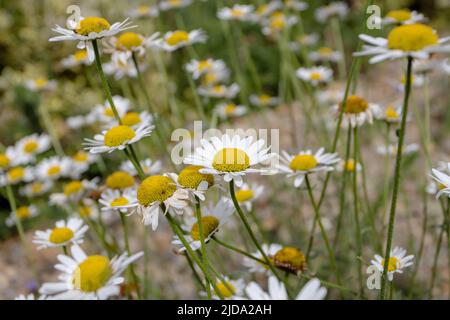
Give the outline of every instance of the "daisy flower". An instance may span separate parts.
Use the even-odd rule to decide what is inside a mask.
[[[304,81],[310,83],[314,86],[318,86],[317,85],[326,83],[332,80],[333,73],[332,69],[326,67],[320,66],[316,66],[318,67],[304,68],[299,68],[296,73],[299,78]]]
[[[197,197],[204,202],[205,199],[205,194],[206,190],[211,187],[215,184],[215,180],[213,175],[209,174],[204,174],[199,171],[204,167],[198,166],[186,166],[179,174],[171,173],[169,175],[173,181],[176,181],[178,187],[186,189],[193,198]]]
[[[184,159],[183,163],[205,167],[199,171],[202,173],[222,176],[226,182],[234,181],[239,188],[243,182],[242,177],[250,173],[265,173],[267,169],[259,168],[263,162],[275,156],[275,153],[269,153],[270,147],[265,148],[265,141],[262,139],[254,141],[252,136],[242,138],[238,135],[233,135],[223,134],[220,138],[215,136],[209,140],[203,139],[200,141],[201,147],[197,148],[193,154],[188,156]]]
[[[240,90],[240,88],[238,84],[233,83],[229,86],[223,85],[217,85],[205,87],[199,87],[198,90],[199,95],[207,97],[216,98],[230,99],[234,99],[236,97]]]
[[[21,221],[35,217],[39,214],[37,207],[33,205],[28,205],[30,206],[21,206],[16,209],[16,211],[11,212],[9,216],[7,217],[5,221],[6,225],[10,227],[16,224],[17,220],[20,219]]]
[[[344,2],[340,1],[335,1],[337,2],[333,2],[328,5],[317,8],[315,12],[315,17],[318,22],[323,23],[324,23],[330,20],[330,18],[334,17],[338,17],[339,19],[343,19],[348,15],[349,11],[348,5]]]
[[[74,178],[78,178],[80,177],[82,173],[86,172],[91,164],[98,160],[98,156],[80,150],[70,157],[72,169],[71,177]]]
[[[235,211],[233,204],[230,199],[224,198],[218,201],[216,205],[212,207],[212,206],[203,208],[201,222],[202,222],[202,226],[204,242],[207,243],[229,219]],[[198,250],[201,246],[201,236],[199,230],[199,226],[196,219],[194,218],[189,221],[187,225],[181,227],[189,233],[185,238],[192,250]],[[182,252],[186,250],[186,248],[178,237],[179,236],[174,236],[174,240],[172,242],[175,246],[179,247],[179,251]]]
[[[245,5],[236,4],[231,7],[232,8],[225,7],[218,10],[217,16],[219,19],[227,21],[233,20],[242,21],[254,21],[255,17],[253,13],[254,9],[254,5]]]
[[[254,272],[265,273],[269,275],[271,274],[271,272],[268,266],[259,262],[254,260],[247,257],[244,257],[243,264],[248,268],[250,272]],[[272,259],[275,254],[283,248],[281,245],[277,244],[262,244],[261,247],[263,251],[269,259],[269,260]],[[264,261],[264,258],[259,251],[257,251],[252,253],[252,256]]]
[[[413,264],[414,255],[410,255],[406,256],[406,250],[400,247],[396,247],[391,251],[388,266],[388,277],[389,281],[392,281],[395,273],[403,273],[403,269],[412,266]],[[371,260],[371,264],[375,266],[382,273],[384,269],[384,260],[381,256],[377,254],[374,256],[375,260]]]
[[[177,30],[168,32],[164,35],[163,39],[159,39],[155,42],[155,46],[169,52],[172,52],[178,49],[192,44],[199,43],[205,43],[207,39],[207,35],[204,31],[200,29],[196,29],[189,32],[182,30]]]
[[[70,159],[65,157],[54,156],[49,158],[43,159],[37,166],[35,170],[35,174],[38,179],[42,181],[51,180],[56,180],[62,177],[68,177],[71,172],[71,163]]]
[[[80,17],[79,21],[69,21],[70,29],[64,28],[58,25],[57,25],[51,30],[61,35],[50,38],[49,41],[53,42],[62,41],[78,41],[77,49],[86,49],[89,61],[95,61],[95,56],[92,41],[115,35],[122,31],[135,27],[136,26],[131,26],[131,23],[128,18],[122,22],[118,22],[111,25],[106,19],[99,17]]]
[[[270,276],[268,280],[268,292],[264,291],[256,282],[249,283],[245,290],[245,291],[250,300],[289,300],[288,295],[285,287],[283,283],[277,280],[275,276]],[[315,278],[309,280],[296,296],[294,300],[322,300],[326,297],[327,292],[326,288],[321,286],[319,279]]]
[[[186,66],[186,70],[190,73],[192,74],[193,79],[198,79],[202,76],[208,73],[220,72],[225,69],[226,69],[226,66],[223,60],[215,60],[211,58],[207,58],[209,59],[201,60],[192,59]]]
[[[350,158],[346,161],[341,159],[337,165],[337,171],[341,172],[345,171],[350,172],[355,172],[355,170],[358,172],[362,170],[361,162],[355,163],[355,160],[352,158]]]
[[[230,71],[227,67],[223,67],[225,68],[207,71],[206,71],[202,77],[201,82],[202,87],[209,88],[222,82],[225,82],[229,80],[230,76]]]
[[[121,118],[121,121],[122,125],[125,125],[130,127],[135,130],[137,130],[141,124],[147,124],[149,125],[153,123],[153,117],[149,112],[145,111],[144,111],[140,113],[132,111],[128,111],[128,112],[124,114]],[[110,124],[118,125],[118,122],[114,119]]]
[[[59,282],[44,283],[39,290],[40,294],[51,295],[52,298],[64,300],[105,300],[112,296],[118,296],[120,293],[120,285],[124,282],[124,278],[119,275],[132,263],[144,255],[140,252],[130,256],[125,253],[110,260],[106,256],[98,255],[93,255],[87,256],[83,250],[77,245],[71,246],[71,256],[65,255],[58,255],[59,264],[55,265],[55,269],[61,271],[59,278]]]
[[[30,90],[36,92],[46,91],[50,91],[55,89],[57,84],[56,80],[50,80],[44,77],[28,80],[25,83],[25,87]]]
[[[385,145],[377,147],[376,152],[380,155],[384,155],[388,154],[394,157],[397,153],[397,145],[391,144],[390,145],[386,147]],[[403,155],[410,155],[415,153],[419,150],[419,146],[420,145],[412,143],[414,144],[410,144],[403,147],[402,152]]]
[[[124,206],[132,205],[136,205],[137,201],[136,195],[136,191],[131,189],[127,189],[122,192],[118,190],[113,190],[107,189],[104,193],[103,191],[101,197],[98,202],[102,205],[102,211],[119,211],[122,213],[126,213],[128,210],[128,208],[124,208]]]
[[[132,213],[136,212],[142,216],[144,225],[152,225],[152,229],[156,230],[158,226],[159,214],[176,214],[180,215],[184,213],[184,209],[188,205],[187,201],[189,197],[188,191],[182,188],[178,188],[175,181],[172,180],[169,176],[163,175],[153,175],[143,180],[137,190],[137,203],[128,204],[123,206],[123,208],[131,209]],[[162,211],[161,205],[164,205],[166,211]]]
[[[383,121],[389,124],[395,124],[400,122],[401,120],[402,112],[402,108],[400,107],[395,107],[391,105],[388,105],[383,111],[381,108],[374,114],[376,119],[379,120]]]
[[[359,52],[354,53],[354,56],[372,56],[368,63],[374,63],[407,57],[418,59],[428,59],[432,53],[443,52],[450,52],[450,45],[444,45],[450,41],[450,37],[440,39],[435,31],[431,27],[418,23],[410,24],[398,26],[392,29],[386,38],[378,37],[373,37],[362,33],[359,38],[367,44],[363,46],[363,50]]]
[[[345,108],[343,111],[342,125],[345,127],[349,126],[353,127],[358,127],[362,126],[367,121],[370,125],[373,120],[374,114],[378,113],[380,108],[377,104],[367,102],[364,98],[356,95],[348,96],[345,104]],[[342,108],[342,103],[332,107],[337,118]]]
[[[315,51],[310,52],[308,56],[311,61],[316,62],[337,62],[342,59],[341,53],[332,49],[328,47],[321,47]]]
[[[264,190],[264,186],[262,185],[254,184],[250,184],[244,183],[242,186],[238,187],[235,193],[237,201],[246,208],[247,212],[252,210],[252,202],[254,201],[261,196]]]
[[[250,95],[249,99],[251,104],[258,107],[272,107],[276,106],[280,103],[280,99],[278,97],[267,95],[269,94],[262,94],[258,95],[252,94],[254,95]]]
[[[228,103],[224,102],[219,104],[215,107],[215,112],[218,114],[221,119],[226,119],[234,117],[238,117],[243,115],[247,113],[248,109],[246,106],[242,105],[237,105],[233,103]]]
[[[161,172],[162,168],[162,164],[160,160],[152,161],[152,160],[147,158],[147,159],[142,160],[140,161],[140,165],[143,170],[144,174],[147,176],[157,174]],[[120,166],[120,170],[127,172],[134,176],[137,176],[138,174],[135,167],[132,163],[132,162],[128,160],[123,162]]]
[[[54,193],[50,195],[49,203],[63,207],[67,207],[69,201],[70,202],[74,203],[79,201],[86,196],[86,193],[98,189],[97,182],[97,177],[92,180],[72,180],[68,182],[63,185],[63,193]]]
[[[101,122],[106,123],[110,123],[115,121],[115,116],[113,111],[110,105],[109,101],[105,101],[104,104],[97,104],[94,108],[91,113],[92,117]],[[123,117],[127,113],[130,108],[130,100],[120,96],[116,95],[111,98],[113,98],[113,102],[116,108],[119,117]]]
[[[48,192],[53,186],[53,182],[49,180],[41,182],[42,181],[34,181],[30,183],[27,184],[19,189],[20,194],[29,198],[40,196]]]
[[[151,123],[142,123],[135,129],[126,125],[119,125],[111,127],[109,130],[105,130],[100,134],[95,135],[93,139],[85,139],[85,150],[89,150],[92,154],[101,153],[110,153],[116,150],[124,150],[129,145],[133,144],[150,135],[154,127]]]
[[[19,140],[16,144],[16,150],[21,163],[30,162],[35,160],[36,155],[40,154],[48,150],[51,145],[51,141],[49,135],[45,134],[33,134],[23,138]]]
[[[435,180],[438,185],[433,190],[436,195],[436,198],[438,198],[442,195],[444,195],[448,197],[450,197],[450,177],[447,173],[441,172],[450,170],[450,163],[448,163],[446,167],[442,169],[441,170],[432,168],[432,172],[431,177]]]
[[[283,30],[292,26],[298,23],[299,19],[295,16],[286,16],[283,12],[279,11],[274,11],[267,19],[263,20],[262,25],[263,26],[262,31],[263,35],[272,36],[279,34]]]
[[[119,80],[125,77],[132,78],[137,78],[137,71],[133,62],[130,58],[123,63],[123,57],[120,55],[112,55],[111,61],[103,64],[103,67],[105,74],[114,76],[115,80]],[[148,64],[142,63],[139,66],[139,70],[142,72],[146,70]]]
[[[423,74],[417,74],[411,76],[411,82],[412,87],[418,88],[423,86],[425,81],[425,78]],[[394,88],[398,91],[403,93],[406,81],[406,77],[404,76],[399,80],[401,81],[394,81],[393,84]]]
[[[128,31],[122,34],[118,37],[111,37],[105,44],[105,52],[114,55],[124,64],[131,58],[133,53],[141,57],[145,54],[145,50],[147,47],[151,47],[155,44],[155,40],[159,37],[159,33],[155,33],[151,36],[147,38],[137,33]]]
[[[87,66],[92,64],[92,61],[89,60],[88,55],[86,50],[79,50],[74,53],[74,54],[70,55],[62,60],[61,59],[61,64],[64,68],[68,69],[76,67],[82,65]]]
[[[162,11],[168,11],[168,10],[181,8],[189,6],[192,2],[192,0],[164,0],[159,3],[159,6]]]
[[[340,159],[336,153],[325,153],[325,148],[320,148],[315,154],[310,150],[301,151],[296,155],[289,155],[286,151],[282,151],[278,168],[280,172],[287,174],[288,177],[294,177],[294,187],[300,187],[303,182],[306,175],[319,172],[326,172],[334,170],[334,165],[338,163]]]
[[[105,183],[108,188],[115,190],[124,190],[135,186],[135,179],[131,173],[130,171],[125,170],[123,171],[116,171],[111,174],[107,176],[106,181]]]
[[[390,10],[382,20],[382,24],[386,25],[393,24],[401,25],[404,24],[412,24],[420,22],[424,22],[426,19],[424,15],[416,11],[412,11],[408,9],[400,9],[396,10]]]
[[[69,218],[66,223],[64,219],[57,222],[56,221],[55,228],[44,231],[36,231],[32,242],[39,245],[38,249],[49,248],[61,247],[66,246],[70,244],[80,244],[83,242],[83,238],[88,229],[88,226],[84,224],[82,219],[78,218]]]
[[[0,175],[0,186],[4,186],[7,184],[13,184],[11,185],[17,184],[23,182],[27,182],[31,181],[34,177],[34,171],[31,167],[23,166],[17,166],[11,168],[4,173]]]
[[[11,147],[7,147],[4,151],[0,152],[0,172],[4,171],[5,170],[10,167],[18,164],[18,160],[16,148],[9,146]]]
[[[226,276],[222,276],[223,280],[215,279],[215,285],[217,289],[225,300],[229,300],[234,298],[243,296],[245,287],[245,283],[243,279],[233,280]],[[216,300],[219,300],[220,298],[215,292],[211,285],[211,292],[215,294],[211,297]],[[200,295],[206,295],[206,292],[202,291]]]
[[[157,17],[159,14],[159,9],[156,5],[152,5],[143,4],[131,9],[128,11],[128,15],[132,18]]]

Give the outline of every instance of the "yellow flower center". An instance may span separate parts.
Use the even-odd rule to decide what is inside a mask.
[[[22,207],[17,208],[16,213],[16,217],[20,219],[24,219],[29,217],[31,215],[31,211],[30,211],[29,207],[25,206],[20,206]]]
[[[221,85],[217,85],[212,88],[213,93],[218,94],[224,94],[225,92],[225,87]]]
[[[69,196],[74,194],[78,192],[82,189],[83,185],[81,181],[75,181],[77,180],[73,181],[72,181],[66,184],[65,185],[63,189],[66,196]]]
[[[134,178],[129,174],[127,172],[121,171],[116,171],[107,177],[106,182],[106,186],[111,189],[125,189],[134,186],[135,182]]]
[[[103,113],[104,115],[109,117],[113,117],[115,116],[113,111],[112,108],[108,107],[109,108],[105,108]]]
[[[74,272],[72,280],[75,288],[85,292],[94,292],[103,287],[112,275],[112,270],[110,266],[108,258],[98,255],[88,256],[82,263],[80,263]]]
[[[198,67],[197,67],[200,72],[202,72],[211,68],[212,67],[212,63],[208,60],[203,60],[198,62]]]
[[[283,29],[285,25],[285,21],[284,16],[276,16],[272,18],[270,22],[270,28],[273,29],[278,30]]]
[[[236,292],[236,288],[228,281],[224,282],[217,282],[216,285],[217,288],[221,294],[224,298],[231,298]]]
[[[39,145],[37,141],[33,140],[30,140],[25,143],[23,147],[23,151],[27,153],[31,153],[35,152],[38,148]]]
[[[369,106],[367,101],[364,99],[360,97],[355,95],[350,95],[347,99],[345,106],[345,110],[344,111],[345,113],[356,114],[364,112],[368,109]]]
[[[318,72],[312,72],[310,75],[311,80],[320,80],[322,78],[322,74]]]
[[[224,148],[217,152],[213,159],[213,163],[212,164],[213,168],[219,171],[226,172],[238,172],[243,171],[250,167],[250,160],[246,152],[240,149],[236,148]]]
[[[19,180],[23,178],[25,174],[25,169],[21,167],[16,167],[8,171],[7,175],[10,181],[15,181]]]
[[[261,103],[266,104],[270,102],[271,98],[270,96],[266,94],[263,94],[259,96],[259,99]]]
[[[48,82],[49,81],[45,78],[39,78],[34,81],[35,85],[38,89],[42,89]]]
[[[123,124],[127,126],[133,126],[138,124],[141,122],[141,118],[139,114],[140,113],[132,112],[128,112],[121,119]]]
[[[345,170],[348,171],[352,172],[354,171],[356,166],[355,163],[354,159],[349,159],[345,164]]]
[[[397,113],[396,109],[390,106],[388,106],[385,111],[385,116],[387,120],[397,120],[399,118],[399,114]]]
[[[434,30],[430,27],[422,24],[412,24],[408,25],[404,25],[396,27],[389,33],[388,38],[388,49],[395,49],[405,51],[418,51],[426,47],[438,44],[438,37]]]
[[[396,271],[399,267],[400,266],[400,262],[398,258],[394,257],[390,257],[388,265],[388,272],[391,272]],[[381,264],[383,267],[384,265],[385,260],[383,258]]]
[[[215,83],[217,80],[217,75],[214,73],[210,72],[210,73],[205,74],[204,79],[204,83],[208,84],[207,85]]]
[[[399,10],[393,10],[388,12],[386,16],[390,18],[394,19],[399,22],[403,22],[409,20],[412,16],[412,14],[410,10],[408,9],[401,9]]]
[[[299,171],[307,171],[313,169],[317,167],[318,163],[317,159],[312,155],[304,154],[299,154],[292,159],[289,165],[289,166],[292,170]]]
[[[202,225],[203,237],[204,238],[205,238],[212,235],[213,232],[215,232],[219,225],[219,221],[216,217],[212,216],[205,216],[201,218]],[[198,223],[194,223],[191,229],[191,234],[192,238],[196,241],[200,241],[200,234],[199,227]]]
[[[266,14],[266,13],[268,10],[269,6],[266,4],[262,4],[264,5],[260,5],[257,9],[256,12],[258,15],[262,15]]]
[[[236,17],[240,17],[244,16],[245,12],[243,10],[235,8],[234,7],[231,11],[231,16]]]
[[[209,174],[203,174],[198,171],[204,167],[198,166],[188,166],[181,171],[178,177],[178,183],[184,187],[196,190],[202,181],[206,181],[208,183],[208,187],[211,187],[214,183],[214,179],[213,175]]]
[[[8,166],[10,162],[10,159],[4,154],[0,154],[0,168],[4,168]]]
[[[232,104],[227,104],[224,109],[225,114],[229,115],[233,113],[236,109],[237,107],[236,105],[231,103]]]
[[[42,192],[43,190],[43,184],[39,182],[34,182],[31,186],[31,192],[34,194],[38,194]]]
[[[141,5],[137,7],[137,9],[138,13],[142,14],[146,14],[149,13],[150,9],[150,6],[146,5]]]
[[[189,41],[189,35],[186,31],[178,30],[176,31],[175,31],[166,39],[166,43],[170,45],[171,46],[175,46],[183,42],[185,42]]]
[[[304,254],[296,248],[290,247],[284,247],[275,254],[273,258],[274,264],[279,268],[286,271],[296,273],[303,270],[305,268],[306,262]]]
[[[86,60],[87,58],[87,51],[85,50],[81,50],[77,51],[74,55],[75,60],[79,62],[82,61]]]
[[[138,47],[142,45],[143,41],[142,37],[136,33],[132,32],[126,32],[124,33],[118,37],[118,45],[130,50],[136,47]]]
[[[87,161],[88,161],[88,154],[86,152],[82,151],[78,151],[72,158],[75,162],[79,162],[83,163]]]
[[[127,205],[129,203],[128,199],[127,199],[124,197],[119,197],[117,198],[112,201],[111,201],[110,205],[113,207],[117,207]]]
[[[137,198],[140,205],[147,206],[156,201],[162,202],[172,196],[176,190],[176,187],[173,182],[169,177],[159,175],[155,175],[147,178],[142,182],[137,191]]]
[[[254,195],[254,194],[253,190],[250,189],[246,190],[242,189],[244,190],[240,190],[236,191],[235,196],[236,194],[236,199],[240,202],[245,202],[250,200],[253,199]]]
[[[65,227],[62,227],[58,228],[54,228],[51,233],[49,238],[50,242],[54,243],[55,244],[59,244],[67,242],[72,239],[74,235],[73,231],[69,228]]]
[[[50,176],[54,176],[60,173],[61,171],[61,167],[58,165],[54,165],[50,167],[49,167],[47,171],[47,174]]]
[[[128,126],[124,125],[119,125],[108,130],[105,135],[104,138],[104,142],[106,146],[111,147],[116,147],[120,146],[124,144],[128,141],[134,138],[136,134],[134,130]]]
[[[75,29],[77,33],[82,35],[87,36],[92,32],[99,33],[102,31],[111,29],[110,28],[110,24],[106,19],[97,17],[87,17],[80,21],[78,29]]]
[[[87,206],[83,206],[79,208],[79,213],[80,217],[85,218],[90,216],[92,212],[91,213],[91,208]]]
[[[330,48],[328,47],[322,47],[318,49],[318,52],[320,56],[329,57],[333,52],[334,51]]]

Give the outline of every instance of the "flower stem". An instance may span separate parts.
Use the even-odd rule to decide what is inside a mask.
[[[402,160],[403,146],[406,128],[406,122],[408,111],[408,104],[411,88],[411,78],[413,58],[408,56],[407,61],[406,79],[405,83],[404,100],[402,110],[402,119],[399,134],[399,138],[395,165],[393,189],[389,219],[387,238],[385,252],[382,281],[380,295],[380,299],[384,299],[388,279],[387,278],[387,274],[390,257],[390,253],[392,245],[394,227],[397,201],[400,184],[401,160]]]
[[[238,253],[247,257],[253,260],[262,264],[267,265],[266,261],[264,261],[250,254],[243,250],[226,243],[214,237],[211,238],[220,245],[228,249]]]

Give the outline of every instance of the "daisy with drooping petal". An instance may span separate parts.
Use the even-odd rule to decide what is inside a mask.
[[[205,207],[203,209],[201,221],[202,222],[203,238],[205,243],[208,243],[209,241],[228,220],[231,217],[235,210],[234,206],[230,199],[222,198],[215,206]],[[188,225],[181,226],[190,234],[185,236],[186,241],[188,242],[192,250],[198,250],[201,246],[199,226],[196,219],[194,218],[189,220]],[[178,237],[179,236],[174,236],[174,240],[172,242],[175,246],[179,247],[179,251],[182,252],[186,250],[186,248]]]
[[[127,189],[122,192],[118,190],[112,190],[108,189],[102,193],[101,197],[98,202],[102,205],[102,211],[119,211],[125,214],[129,209],[123,206],[127,206],[136,205],[137,201],[136,195],[136,191],[131,189]]]
[[[53,184],[51,180],[40,182],[42,181],[34,181],[30,183],[27,184],[19,189],[20,194],[29,198],[32,198],[40,196],[48,192],[53,186]]]
[[[207,97],[216,98],[233,99],[236,97],[240,90],[240,88],[238,84],[233,83],[229,86],[223,85],[217,85],[205,87],[199,87],[198,90],[199,95]]]
[[[184,159],[183,163],[205,167],[199,171],[203,173],[222,176],[227,183],[233,179],[237,186],[241,186],[243,182],[242,177],[249,173],[262,173],[268,170],[261,167],[262,163],[272,158],[275,154],[269,153],[270,147],[265,147],[265,141],[261,139],[255,141],[252,136],[242,138],[238,135],[233,135],[223,134],[220,138],[215,136],[209,140],[203,139],[200,141],[201,147],[197,148],[193,154],[188,156]]]
[[[10,227],[16,224],[17,219],[20,219],[21,221],[32,218],[38,215],[39,213],[37,207],[33,205],[28,205],[30,206],[21,206],[16,209],[16,211],[11,212],[9,216],[5,221],[6,225]]]
[[[295,187],[300,187],[304,180],[305,175],[318,172],[326,172],[334,170],[334,165],[338,163],[340,159],[336,153],[325,153],[325,148],[320,148],[314,155],[311,150],[300,151],[297,155],[291,155],[284,151],[283,150],[280,159],[281,162],[278,166],[279,172],[287,174],[288,177],[295,177],[294,184]]]
[[[88,226],[84,224],[82,219],[76,218],[69,218],[66,223],[64,219],[57,222],[56,221],[55,228],[44,231],[36,231],[32,242],[39,245],[38,249],[49,248],[61,247],[66,246],[70,244],[81,244],[83,241],[83,235],[88,231]]]
[[[205,200],[205,192],[216,183],[213,175],[209,174],[204,174],[199,171],[204,167],[198,166],[186,166],[179,174],[171,173],[169,174],[171,178],[175,181],[179,187],[186,189],[193,198],[197,197],[198,198],[203,201]]]
[[[68,57],[61,60],[61,65],[65,68],[70,69],[68,68],[73,68],[82,65],[87,66],[92,64],[92,61],[89,60],[88,55],[86,50],[79,50],[73,54],[69,55]]]
[[[331,62],[337,62],[341,60],[342,56],[340,52],[332,49],[328,47],[321,47],[315,51],[310,52],[308,56],[311,61],[316,62],[322,62],[326,63]]]
[[[159,6],[162,11],[167,11],[173,9],[183,8],[189,6],[192,2],[192,0],[164,0],[159,3]]]
[[[245,287],[245,283],[243,279],[233,280],[226,276],[222,276],[223,280],[215,279],[215,285],[217,289],[225,300],[228,300],[243,296]],[[219,300],[220,298],[215,292],[211,285],[211,292],[215,294],[211,297],[216,300]],[[203,291],[199,293],[203,296],[207,293]]]
[[[247,212],[252,210],[252,202],[254,201],[261,196],[264,190],[264,186],[253,183],[255,184],[250,184],[244,183],[244,184],[236,189],[235,194],[237,201],[246,208]]]
[[[205,43],[207,39],[206,33],[200,29],[196,29],[198,30],[193,30],[189,32],[182,30],[178,30],[167,32],[162,39],[155,40],[155,46],[169,52],[172,52],[178,49],[192,44],[199,43]]]
[[[347,98],[343,112],[342,122],[342,126],[347,127],[350,125],[352,128],[361,126],[367,122],[371,124],[373,120],[374,114],[378,113],[380,108],[377,104],[367,102],[364,98],[356,95],[352,95],[347,97]],[[333,109],[337,117],[341,111],[342,107],[342,103],[334,106]]]
[[[33,134],[23,138],[19,140],[16,144],[16,150],[19,154],[18,157],[20,157],[21,163],[30,162],[35,160],[36,155],[40,154],[48,150],[51,145],[51,141],[49,135],[45,134]]]
[[[337,2],[333,2],[328,5],[317,8],[315,12],[315,17],[318,22],[323,23],[327,22],[330,18],[334,17],[338,17],[340,19],[344,19],[348,14],[349,10],[348,6],[345,2],[339,1],[335,1]]]
[[[288,295],[285,287],[283,283],[277,280],[275,276],[270,276],[268,280],[268,291],[266,292],[255,282],[249,283],[245,290],[245,291],[250,300],[289,300]],[[326,288],[321,286],[319,279],[315,278],[309,280],[300,291],[295,298],[295,300],[322,300],[326,297],[327,292]]]
[[[393,24],[401,25],[404,24],[412,24],[420,22],[424,22],[426,19],[424,15],[416,11],[412,11],[408,9],[400,9],[396,10],[390,10],[382,20],[382,24],[386,25]]]
[[[369,59],[369,63],[378,63],[383,61],[409,57],[417,59],[428,59],[432,53],[445,52],[450,52],[450,45],[444,45],[450,41],[450,37],[440,39],[435,31],[431,27],[418,23],[398,26],[390,31],[387,38],[373,37],[362,33],[359,38],[367,44],[363,46],[363,50],[359,52],[354,53],[354,56],[374,56]]]
[[[234,4],[232,8],[226,7],[222,8],[218,10],[217,16],[219,19],[229,21],[227,20],[248,21],[254,21],[256,17],[253,13],[254,9],[254,5],[246,5]]]
[[[34,171],[31,167],[21,166],[16,166],[11,168],[4,173],[0,173],[0,186],[4,186],[8,183],[9,184],[17,184],[21,182],[27,182],[31,181],[34,177]]]
[[[56,80],[50,80],[44,77],[40,77],[40,78],[33,79],[31,80],[27,80],[25,83],[25,87],[30,90],[36,92],[46,91],[50,91],[55,89],[57,84]]]
[[[54,282],[44,283],[39,290],[40,294],[50,295],[53,299],[70,300],[105,300],[113,296],[118,296],[120,293],[120,286],[125,280],[119,275],[132,263],[144,255],[140,252],[130,256],[125,253],[110,260],[106,256],[98,255],[93,255],[87,256],[83,250],[77,245],[71,246],[71,256],[65,255],[58,255],[59,264],[55,265],[55,268],[60,271],[59,282]]]
[[[249,98],[250,103],[255,106],[260,107],[272,107],[276,106],[280,103],[280,99],[278,97],[267,95],[269,94],[262,94],[258,95],[252,94]]]
[[[151,123],[142,123],[135,129],[125,125],[112,126],[109,130],[105,130],[100,134],[95,135],[93,139],[85,139],[85,149],[92,153],[110,153],[116,150],[124,150],[127,146],[137,142],[142,139],[150,135],[154,127]]]
[[[143,171],[146,176],[157,174],[161,172],[162,168],[162,164],[160,160],[153,161],[148,158],[140,161],[140,165]],[[127,172],[134,176],[137,176],[138,174],[135,167],[132,163],[132,162],[128,160],[123,162],[120,166],[120,170]]]
[[[159,15],[159,10],[158,6],[154,5],[153,5],[142,4],[138,6],[129,10],[128,14],[131,18],[135,18],[156,17]]]
[[[326,83],[332,80],[333,73],[332,69],[326,67],[320,66],[316,67],[306,68],[299,68],[296,73],[299,78],[306,82],[308,82],[315,86]]]
[[[265,273],[270,276],[271,272],[267,265],[254,260],[244,256],[243,264],[248,268],[250,272],[254,272]],[[280,244],[262,244],[261,247],[263,251],[269,259],[270,261],[273,257],[277,252],[283,248]],[[263,261],[264,261],[262,254],[258,251],[252,253],[252,257],[253,256]]]
[[[247,113],[248,109],[246,106],[242,105],[237,105],[233,103],[224,103],[226,102],[218,104],[215,108],[215,111],[219,116],[222,119],[228,119],[234,117],[238,117],[243,115]]]
[[[61,35],[50,38],[49,41],[53,42],[60,41],[78,41],[77,49],[86,49],[89,61],[95,61],[95,56],[92,41],[115,35],[120,32],[134,27],[127,17],[123,22],[118,22],[111,25],[106,19],[99,17],[80,17],[79,21],[69,21],[70,29],[61,27],[62,26],[57,25],[51,30]]]
[[[413,264],[414,255],[410,255],[406,256],[406,250],[400,247],[396,247],[391,251],[388,266],[388,277],[389,281],[392,281],[395,273],[403,273],[403,269],[412,266]],[[371,260],[371,264],[375,266],[382,273],[384,269],[384,259],[379,255],[374,255],[375,260]]]
[[[186,65],[186,70],[192,74],[193,79],[197,79],[201,77],[201,76],[211,72],[220,72],[225,69],[227,68],[223,60],[215,60],[211,58],[207,58],[209,59],[199,60],[193,59],[187,64]]]
[[[52,180],[56,180],[62,177],[68,177],[71,172],[71,162],[68,158],[64,157],[62,158],[58,156],[54,156],[49,158],[44,159],[36,166],[35,173],[36,177],[42,181],[46,181],[48,179]]]

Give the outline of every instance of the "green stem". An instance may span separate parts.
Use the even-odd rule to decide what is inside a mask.
[[[207,256],[205,242],[203,230],[202,213],[201,214],[200,200],[196,195],[195,198],[196,201],[195,206],[195,211],[199,232],[199,234],[201,246],[201,252],[203,263],[206,267],[209,264],[207,258]],[[211,288],[209,283],[207,283],[206,286],[206,291],[208,299],[211,299]]]
[[[238,253],[247,257],[257,262],[262,264],[267,265],[266,261],[264,261],[243,250],[226,243],[220,240],[215,237],[211,238],[220,245],[228,249]]]
[[[405,83],[404,100],[402,110],[402,117],[399,135],[399,139],[397,148],[397,152],[395,165],[393,189],[388,229],[386,245],[381,289],[380,294],[380,299],[384,299],[388,279],[387,278],[388,267],[389,263],[392,244],[395,221],[396,208],[399,188],[400,186],[400,180],[401,164],[406,127],[406,122],[408,111],[408,104],[411,88],[411,78],[413,58],[408,56],[407,61],[406,79]]]

